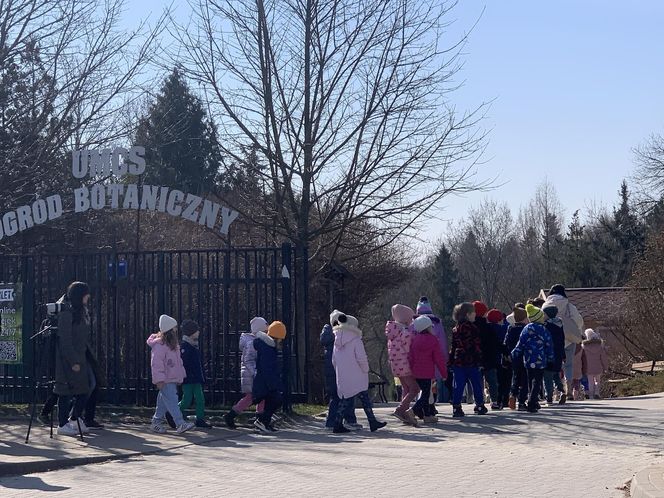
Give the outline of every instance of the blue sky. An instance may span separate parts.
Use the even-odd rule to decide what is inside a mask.
[[[461,0],[450,16],[457,19],[449,34],[451,43],[471,27],[484,11],[465,49],[465,65],[459,77],[466,83],[452,98],[459,110],[471,109],[485,101],[494,101],[483,126],[492,130],[484,164],[479,173],[483,177],[498,177],[502,186],[490,192],[449,199],[438,213],[443,220],[458,219],[486,196],[508,202],[514,211],[527,202],[537,184],[546,177],[555,184],[568,218],[574,210],[593,204],[613,205],[621,181],[633,172],[632,147],[642,143],[652,132],[664,132],[664,35],[660,26],[664,15],[664,2],[660,0],[629,2],[611,0],[505,1]],[[168,2],[156,0],[128,3],[125,19],[128,24],[151,13],[157,14]],[[428,238],[432,240],[446,232],[447,222],[435,223]],[[178,13],[182,17],[188,11],[185,2],[174,2]]]

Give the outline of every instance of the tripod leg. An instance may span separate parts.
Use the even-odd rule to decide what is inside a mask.
[[[53,431],[54,425],[53,427],[54,421],[54,411],[51,412],[50,421],[50,439],[53,439]]]
[[[84,442],[84,438],[82,430],[80,423],[80,418],[77,418],[76,420],[78,429],[79,431],[80,438],[82,442]]]
[[[35,390],[31,406],[31,414],[28,428],[25,440],[25,444],[29,444],[29,439],[34,419],[36,410],[37,394],[37,387],[35,387]]]

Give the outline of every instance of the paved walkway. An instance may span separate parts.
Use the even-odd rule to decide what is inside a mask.
[[[127,437],[114,428],[102,437],[109,442],[117,439],[113,451],[120,451],[122,436],[151,449],[164,448],[164,452],[96,465],[89,465],[46,473],[0,478],[0,496],[41,496],[46,492],[53,496],[171,496],[185,493],[196,496],[217,496],[231,492],[239,495],[292,496],[379,496],[538,497],[626,497],[625,485],[641,469],[664,460],[664,394],[623,400],[581,402],[545,410],[536,415],[504,411],[483,417],[468,416],[462,421],[452,419],[447,412],[437,426],[417,429],[403,426],[387,416],[389,407],[376,410],[391,423],[388,428],[375,434],[364,432],[357,435],[333,436],[324,432],[320,423],[315,422],[283,430],[274,436],[217,430],[207,435],[157,437],[134,428]],[[20,442],[5,442],[6,433],[0,433],[0,456],[4,457],[8,450],[16,455]],[[103,446],[101,439],[88,443],[91,448]]]

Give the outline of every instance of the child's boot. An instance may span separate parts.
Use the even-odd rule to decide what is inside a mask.
[[[370,432],[374,432],[381,428],[385,427],[388,424],[385,422],[381,422],[374,418],[373,418],[369,420]]]
[[[465,414],[463,410],[461,405],[454,405],[453,410],[453,417],[456,418],[461,418],[465,416]]]
[[[475,413],[478,415],[486,415],[488,412],[488,410],[485,405],[478,405],[480,406],[476,406]]]
[[[409,409],[405,414],[405,419],[406,417],[405,423],[406,423],[415,427],[418,427],[418,422],[416,417],[412,409]]]
[[[334,434],[344,434],[352,432],[341,423],[337,423],[334,428],[333,431]]]
[[[516,409],[516,397],[514,396],[510,396],[508,402],[509,409],[514,410]]]
[[[224,421],[227,427],[231,429],[236,429],[235,418],[237,417],[238,413],[231,409],[224,417]]]
[[[198,428],[212,428],[212,424],[211,426],[205,419],[196,419],[195,426]]]

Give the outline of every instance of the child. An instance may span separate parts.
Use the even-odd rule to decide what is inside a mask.
[[[497,375],[497,389],[498,395],[494,405],[492,398],[492,409],[502,410],[503,408],[508,406],[511,381],[511,369],[502,365],[502,357],[505,352],[504,347],[504,342],[507,331],[507,326],[505,326],[505,316],[499,309],[493,309],[488,312],[487,319],[490,328],[495,338],[497,350],[495,360]]]
[[[446,379],[447,373],[447,367],[446,362],[440,350],[439,342],[433,332],[433,321],[427,316],[419,316],[413,324],[416,334],[412,339],[409,355],[409,361],[412,373],[422,393],[413,410],[416,413],[423,413],[425,423],[435,423],[439,422],[429,401],[429,394],[431,390],[432,378],[435,378],[436,368]]]
[[[529,388],[529,394],[527,410],[530,413],[537,413],[540,408],[539,397],[545,368],[553,363],[554,359],[553,348],[550,334],[544,326],[545,316],[541,309],[531,304],[526,304],[526,311],[530,323],[524,328],[520,335],[518,344],[512,353],[513,361],[517,361],[521,358],[526,369]]]
[[[250,333],[241,333],[239,345],[241,352],[241,389],[244,396],[232,408],[229,413],[224,416],[224,420],[228,428],[236,429],[235,419],[238,415],[252,405],[253,399],[252,392],[254,379],[256,371],[256,359],[257,353],[254,347],[254,342],[259,332],[265,333],[268,329],[268,322],[262,317],[254,317],[250,322]],[[255,410],[258,416],[264,410],[264,403],[260,403]]]
[[[376,420],[368,391],[368,379],[369,365],[365,349],[361,338],[363,333],[359,328],[359,323],[355,317],[346,315],[335,309],[330,318],[335,336],[335,342],[332,361],[334,366],[337,380],[337,392],[341,399],[333,433],[348,433],[349,429],[343,426],[342,419],[348,404],[354,402],[354,397],[358,396],[362,404],[372,432],[384,427],[387,423]]]
[[[253,403],[258,404],[265,401],[264,411],[257,416],[254,426],[262,432],[277,432],[272,423],[272,418],[277,409],[281,406],[283,389],[281,377],[281,371],[278,360],[278,352],[282,347],[283,341],[286,337],[286,327],[282,322],[276,321],[268,326],[267,334],[261,331],[257,332],[253,345],[256,351],[256,375],[253,382]]]
[[[602,340],[599,335],[592,329],[585,330],[585,339],[582,344],[583,354],[582,360],[583,366],[583,371],[588,379],[588,394],[590,399],[601,400],[600,391],[601,376],[608,370],[608,363],[605,348]]]
[[[441,319],[433,313],[433,310],[428,298],[423,296],[418,302],[416,310],[418,316],[428,316],[431,320],[433,324],[433,335],[438,339],[441,352],[446,364],[449,364],[449,347],[446,332]],[[431,408],[436,414],[435,401],[442,403],[448,403],[450,398],[448,390],[443,379],[447,376],[447,373],[444,374],[436,368],[436,387],[437,395]]]
[[[559,404],[565,404],[567,399],[566,386],[563,382],[560,374],[565,357],[565,337],[562,319],[557,317],[558,311],[557,305],[549,304],[545,304],[542,310],[548,318],[545,325],[551,336],[553,348],[554,358],[553,364],[546,368],[544,374],[544,382],[545,386],[547,402],[550,406],[553,402],[553,391],[554,385],[561,394]]]
[[[499,348],[498,337],[496,333],[490,326],[487,319],[489,309],[485,303],[476,300],[473,304],[476,313],[475,324],[480,334],[482,357],[482,370],[484,378],[489,387],[489,392],[491,399],[491,410],[500,410],[498,387],[499,388],[497,371],[499,354]]]
[[[203,390],[203,385],[205,382],[205,377],[199,345],[200,330],[198,324],[192,320],[183,320],[181,327],[183,336],[180,346],[180,351],[186,375],[182,388],[183,390],[183,397],[179,404],[180,411],[183,411],[189,408],[195,399],[196,409],[196,419],[195,426],[199,428],[211,428],[212,426],[206,422],[204,417],[205,405],[205,400]]]
[[[156,409],[152,421],[152,431],[162,434],[166,432],[164,421],[166,411],[171,414],[176,424],[177,433],[181,434],[193,428],[195,424],[185,421],[178,405],[177,385],[182,384],[186,374],[178,346],[177,331],[177,321],[168,315],[161,315],[159,321],[160,333],[151,334],[146,343],[151,347],[151,360],[152,380],[159,390]]]
[[[484,396],[481,377],[480,367],[482,363],[482,353],[479,332],[474,324],[476,318],[475,307],[470,303],[461,303],[454,308],[454,320],[458,323],[453,330],[452,337],[451,362],[453,366],[453,414],[455,418],[465,416],[461,404],[462,397],[467,380],[470,379],[472,385],[476,405],[475,412],[480,415],[485,415],[488,411],[484,404]]]
[[[326,430],[333,431],[340,401],[337,391],[336,376],[332,360],[335,338],[331,324],[326,324],[323,328],[320,335],[320,341],[321,345],[324,349],[324,361],[325,387],[329,400],[328,413],[326,421]],[[355,407],[348,403],[347,410],[344,414],[344,426],[352,430],[359,430],[364,429],[362,425],[357,423],[357,419],[355,415]]]
[[[405,305],[395,304],[392,308],[392,320],[386,323],[385,330],[387,338],[388,358],[393,375],[399,379],[402,389],[403,396],[393,415],[406,424],[417,425],[416,417],[410,407],[411,402],[415,400],[420,390],[418,383],[412,373],[409,361],[409,353],[411,349],[412,333],[410,327],[412,323],[414,314],[413,310]]]
[[[527,322],[527,314],[524,307],[518,303],[513,309],[513,318],[515,323],[509,327],[504,340],[504,350],[503,365],[508,365],[512,372],[512,378],[509,398],[508,403],[509,408],[513,410],[517,409],[517,399],[519,404],[518,407],[520,411],[525,411],[528,392],[528,387],[527,374],[521,358],[517,358],[513,362],[511,352],[516,348],[521,334]]]
[[[572,391],[571,400],[576,401],[583,400],[583,396],[581,390],[581,381],[584,375],[583,372],[583,349],[582,344],[576,344],[573,362],[573,366],[572,381],[571,385]]]

